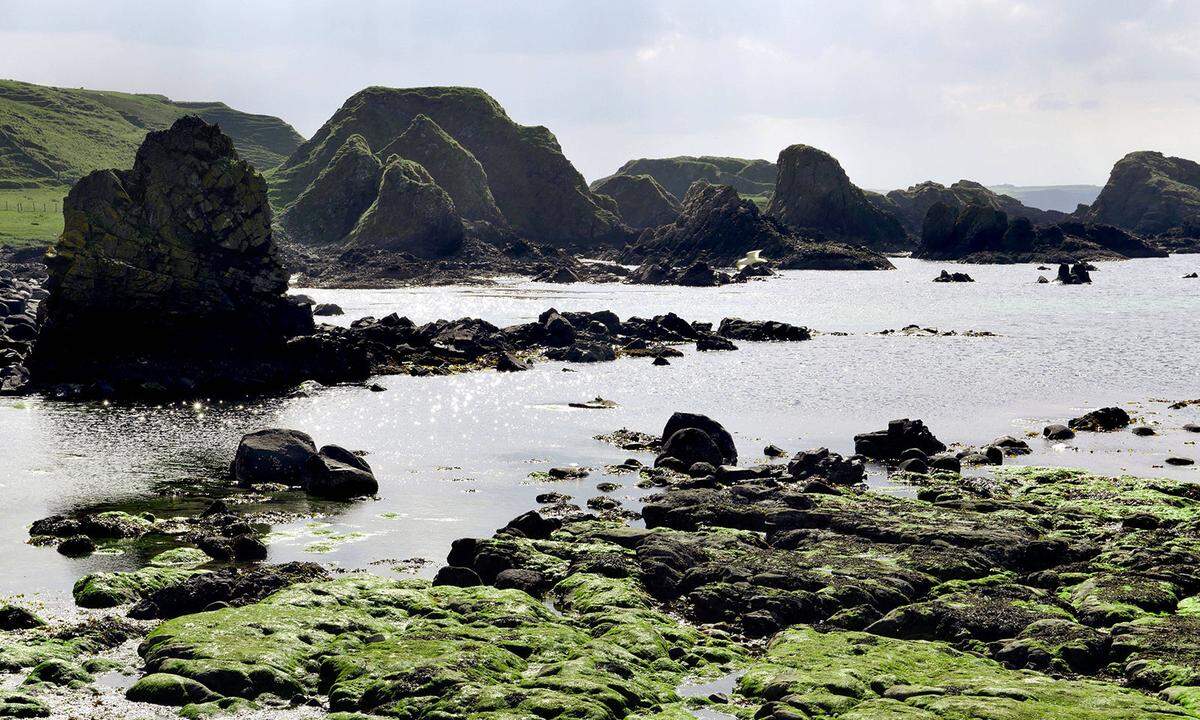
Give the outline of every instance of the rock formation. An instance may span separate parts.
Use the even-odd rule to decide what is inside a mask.
[[[521,126],[512,121],[495,100],[479,89],[448,87],[399,89],[371,87],[354,94],[309,141],[304,144],[272,174],[272,196],[278,207],[290,206],[320,174],[349,136],[359,133],[371,148],[384,149],[402,137],[422,114],[479,161],[496,204],[511,227],[523,237],[562,246],[590,247],[624,242],[629,233],[613,213],[601,206],[580,175],[563,154],[553,134],[544,127]],[[430,126],[422,121],[404,145],[414,147],[429,139]],[[441,148],[424,150],[440,157],[447,151],[445,142],[434,140]],[[429,171],[435,178],[444,171],[439,167]],[[459,163],[463,155],[454,154]]]
[[[756,250],[778,267],[790,269],[887,269],[892,267],[887,259],[875,252],[798,235],[769,217],[763,216],[753,202],[743,199],[729,186],[713,185],[699,181],[685,195],[679,216],[674,223],[645,230],[636,243],[625,250],[621,257],[623,262],[640,264],[648,260],[667,266],[685,266],[703,260],[717,266],[728,267],[749,252]]]
[[[136,155],[133,170],[96,171],[79,180],[64,201],[65,231],[47,256],[49,294],[39,310],[43,325],[30,361],[33,380],[42,385],[60,383],[134,385],[149,391],[202,387],[214,389],[267,383],[281,372],[263,366],[278,358],[288,337],[313,331],[311,311],[285,296],[288,281],[271,236],[271,213],[264,180],[250,165],[240,159],[227,135],[196,117],[184,117],[167,130],[150,133]]]
[[[860,188],[852,184],[837,160],[824,151],[805,145],[793,145],[780,152],[778,163],[779,170],[775,190],[766,212],[795,228],[816,230],[832,238],[882,251],[905,249],[908,245],[904,229],[895,216],[877,207]]]
[[[1027,218],[1017,218],[1011,221],[1005,212],[984,205],[970,204],[958,206],[937,202],[929,209],[924,222],[920,244],[913,256],[926,259],[992,263],[1017,262],[1076,262],[1080,260],[1116,260],[1137,257],[1164,257],[1166,253],[1115,227],[1074,222],[1062,222],[1035,228]]]
[[[677,217],[680,210],[680,201],[649,175],[627,175],[617,174],[592,184],[592,190],[599,195],[611,197],[615,201],[618,214],[625,223],[635,229],[654,227],[672,222]]]
[[[457,250],[463,239],[462,222],[448,193],[437,184],[422,165],[393,155],[384,169],[375,200],[363,214],[346,239],[347,248],[389,250],[407,253],[419,258],[429,259],[443,257]]]
[[[886,194],[887,206],[891,208],[906,230],[914,236],[920,236],[925,216],[931,206],[938,202],[960,208],[965,205],[976,205],[1003,211],[1011,218],[1025,217],[1036,225],[1062,221],[1067,217],[1065,213],[1042,210],[1026,206],[1015,198],[996,193],[976,182],[961,180],[948,187],[932,181],[923,182],[903,190],[894,190]]]
[[[373,153],[362,136],[356,134],[349,137],[314,181],[280,217],[279,222],[291,241],[306,245],[320,245],[341,242],[357,223],[360,217],[375,200],[383,170],[381,162]]]
[[[1107,183],[1090,208],[1081,208],[1077,216],[1088,222],[1110,224],[1139,234],[1156,235],[1186,228],[1191,236],[1200,236],[1200,164],[1186,159],[1166,156],[1158,152],[1142,151],[1128,154],[1114,165]]]
[[[416,116],[404,132],[380,151],[380,157],[387,158],[394,154],[417,163],[424,167],[437,184],[443,188],[453,201],[458,212],[465,220],[489,222],[498,225],[505,225],[505,219],[496,204],[485,171],[474,155],[451,137],[428,116],[422,114]]]
[[[776,165],[766,160],[754,160],[739,158],[707,156],[680,156],[669,158],[651,159],[645,158],[628,161],[617,170],[613,177],[621,175],[649,175],[675,197],[682,197],[695,181],[702,180],[711,184],[729,185],[743,195],[768,195],[774,188],[777,171]],[[592,189],[597,192],[603,192],[598,186],[610,178],[605,178],[592,183]]]

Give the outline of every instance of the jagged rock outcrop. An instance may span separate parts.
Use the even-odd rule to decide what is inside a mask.
[[[610,197],[615,201],[618,214],[625,223],[635,229],[654,227],[672,222],[678,216],[680,209],[679,200],[649,175],[627,175],[617,174],[592,184],[592,189],[596,194]]]
[[[383,172],[382,162],[373,154],[363,136],[355,134],[349,137],[314,181],[280,217],[279,222],[291,241],[306,245],[321,245],[341,242],[375,200]]]
[[[449,255],[459,248],[464,237],[462,222],[450,197],[420,164],[392,155],[384,169],[375,200],[346,238],[346,248],[386,250],[404,252],[419,258],[432,259]]]
[[[784,149],[779,155],[777,183],[767,213],[795,228],[816,230],[831,238],[884,251],[906,249],[909,245],[903,227],[895,216],[872,203],[861,189],[852,184],[838,161],[826,152],[810,146],[798,144]]]
[[[1141,151],[1128,154],[1114,165],[1108,181],[1090,208],[1082,208],[1076,215],[1082,220],[1113,225],[1143,235],[1167,234],[1174,230],[1187,229],[1190,236],[1200,236],[1200,164],[1183,158],[1166,156],[1159,152]]]
[[[926,259],[989,263],[1034,262],[1064,263],[1085,260],[1116,260],[1137,257],[1164,257],[1166,253],[1145,243],[1142,239],[1111,226],[1066,222],[1036,227],[1026,218],[1010,219],[1004,211],[982,205],[968,204],[959,206],[936,202],[927,212],[922,231],[921,242],[913,256]]]
[[[49,294],[38,311],[43,323],[30,362],[33,381],[41,386],[66,383],[144,386],[149,390],[227,389],[268,383],[283,372],[269,367],[284,351],[286,338],[313,331],[310,309],[284,296],[289,283],[271,235],[271,211],[263,178],[237,154],[229,138],[197,117],[184,117],[167,130],[150,133],[138,151],[133,169],[96,171],[79,180],[64,201],[65,231],[47,255]]]
[[[740,193],[750,195],[766,195],[773,191],[777,172],[776,165],[768,160],[709,156],[681,156],[669,158],[646,158],[631,160],[620,167],[614,175],[649,175],[675,197],[682,197],[696,181],[702,180],[711,184],[729,185]],[[605,178],[592,183],[592,190],[599,192],[598,186],[610,178]]]
[[[906,230],[915,237],[920,235],[925,217],[930,207],[937,202],[960,208],[965,205],[976,205],[1003,211],[1011,218],[1024,217],[1036,225],[1062,221],[1068,217],[1065,213],[1042,210],[1026,206],[1015,198],[994,192],[974,181],[961,180],[947,187],[932,181],[923,182],[902,190],[894,190],[886,194],[886,200]]]
[[[496,204],[514,231],[527,238],[560,246],[592,247],[625,242],[630,233],[614,214],[600,205],[580,174],[564,156],[554,135],[545,127],[520,126],[511,120],[495,100],[478,88],[441,87],[400,89],[371,87],[354,94],[317,133],[272,174],[272,198],[280,208],[288,206],[314,181],[349,136],[361,134],[370,147],[383,149],[402,136],[418,116],[423,114],[475,157],[485,173]]]
[[[442,187],[453,201],[458,213],[466,220],[488,222],[504,226],[505,220],[493,197],[486,172],[474,155],[448,134],[428,116],[421,114],[416,116],[404,132],[380,151],[380,157],[387,158],[394,154],[422,165],[438,185]]]
[[[762,215],[754,203],[741,198],[733,188],[699,181],[685,195],[679,216],[674,223],[645,230],[634,245],[621,254],[621,262],[642,264],[647,261],[666,266],[685,266],[703,260],[713,265],[727,267],[751,251],[757,250],[774,265],[788,269],[887,269],[893,267],[886,258],[874,252],[795,234],[772,218]]]

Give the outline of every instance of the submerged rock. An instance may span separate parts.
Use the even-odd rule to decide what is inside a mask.
[[[77,182],[64,201],[65,231],[47,255],[49,295],[39,309],[44,321],[29,365],[35,382],[45,387],[57,383],[102,383],[115,390],[196,392],[291,383],[289,373],[266,367],[283,359],[287,338],[314,330],[309,308],[285,296],[288,281],[271,236],[271,212],[262,176],[238,157],[228,137],[196,117],[184,117],[167,130],[150,133],[139,150],[132,170],[97,171]]]

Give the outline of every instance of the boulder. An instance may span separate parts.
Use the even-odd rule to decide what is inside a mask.
[[[271,234],[271,211],[263,178],[236,154],[231,141],[216,126],[185,116],[166,130],[149,133],[138,151],[133,169],[97,171],[77,182],[64,201],[64,232],[47,254],[47,296],[39,310],[43,323],[29,366],[37,384],[102,382],[191,395],[199,391],[236,393],[248,387],[291,385],[285,359],[287,338],[314,331],[310,309],[286,295],[288,279]]]
[[[660,226],[674,221],[680,210],[680,201],[649,175],[631,175],[617,174],[601,180],[590,186],[593,192],[609,196],[615,201],[620,217],[626,224],[635,229]]]
[[[806,481],[814,479],[821,479],[833,485],[855,485],[865,481],[865,468],[861,460],[853,458],[847,459],[823,447],[818,449],[799,452],[792,458],[787,467],[789,475],[796,481]]]
[[[852,184],[837,160],[827,153],[811,146],[797,144],[781,150],[777,163],[779,170],[775,188],[767,213],[796,228],[816,230],[832,238],[880,250],[901,250],[909,246],[903,227],[894,215],[873,205],[861,189]]]
[[[699,464],[706,464],[711,467],[721,464],[722,456],[720,449],[709,435],[700,429],[692,427],[684,427],[672,433],[663,443],[662,451],[656,460],[655,465],[660,467],[667,458],[673,459],[682,468],[687,469]]]
[[[731,434],[718,422],[704,415],[691,413],[675,412],[669,419],[664,427],[662,434],[664,442],[681,429],[688,428],[697,428],[706,434],[712,439],[720,454],[720,459],[712,464],[717,466],[725,464],[736,465],[738,457],[735,443]]]
[[[293,486],[303,486],[308,462],[317,456],[317,449],[313,440],[308,434],[296,430],[282,429],[266,429],[244,435],[239,443],[232,465],[232,473],[238,484],[244,487],[266,483],[277,483]]]
[[[969,274],[957,272],[951,273],[943,269],[939,275],[934,278],[933,282],[975,282]]]
[[[1131,418],[1124,409],[1117,407],[1105,407],[1087,413],[1068,422],[1069,428],[1076,431],[1107,432],[1124,428],[1130,424]]]
[[[1091,284],[1091,279],[1090,274],[1086,266],[1082,263],[1077,263],[1072,266],[1065,263],[1059,265],[1057,273],[1057,280],[1064,285]]]
[[[696,350],[701,352],[716,351],[732,351],[738,349],[736,345],[731,341],[719,335],[709,334],[705,334],[698,338],[696,342]]]
[[[368,463],[362,458],[354,453],[336,445],[328,445],[321,448],[318,453],[309,457],[303,469],[302,486],[309,495],[326,498],[341,499],[375,495],[378,491],[378,483]]]
[[[1043,436],[1050,440],[1067,440],[1075,437],[1075,432],[1070,428],[1065,425],[1059,424],[1052,424],[1046,426],[1043,430]]]
[[[461,219],[451,198],[420,164],[393,155],[385,165],[376,198],[346,237],[346,248],[351,249],[370,249],[403,252],[422,259],[437,259],[451,254],[461,247],[464,235]]]
[[[855,435],[855,452],[869,458],[885,460],[897,460],[905,451],[915,447],[927,455],[933,455],[946,449],[946,445],[937,439],[921,420],[904,419],[890,421],[886,430]]]
[[[312,311],[314,316],[337,316],[344,315],[344,310],[338,305],[334,303],[322,303],[314,306]]]
[[[729,317],[722,320],[717,331],[718,335],[735,340],[752,341],[766,341],[787,342],[803,341],[811,339],[811,334],[808,328],[775,321],[751,321]]]

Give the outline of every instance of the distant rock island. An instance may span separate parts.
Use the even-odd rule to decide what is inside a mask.
[[[1108,181],[1093,204],[1087,208],[1081,208],[1077,214],[1081,219],[1114,225],[1144,235],[1180,234],[1195,238],[1200,235],[1200,164],[1186,159],[1166,156],[1160,152],[1140,151],[1128,154],[1114,165]]]

